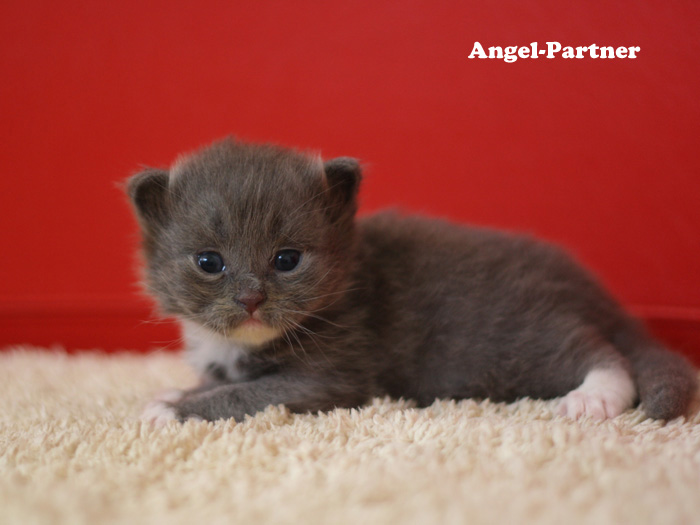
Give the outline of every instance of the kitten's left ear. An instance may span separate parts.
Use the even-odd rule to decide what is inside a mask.
[[[145,232],[153,233],[165,225],[169,212],[169,197],[168,193],[169,175],[167,171],[149,168],[131,177],[127,182],[127,191],[135,210],[140,223]]]
[[[329,194],[335,205],[332,208],[336,219],[350,211],[350,215],[354,215],[356,208],[356,198],[362,177],[362,173],[359,161],[353,158],[347,157],[341,157],[329,160],[324,163],[324,169],[329,189]]]

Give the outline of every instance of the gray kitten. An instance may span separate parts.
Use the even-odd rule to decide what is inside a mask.
[[[489,398],[495,401],[563,396],[558,413],[568,416],[615,417],[640,399],[648,416],[667,420],[685,413],[697,387],[693,367],[651,338],[589,275],[558,249],[523,236],[386,213],[355,220],[361,172],[358,161],[344,157],[327,161],[277,147],[223,140],[177,161],[169,171],[149,169],[130,178],[127,188],[142,229],[147,285],[165,313],[182,320],[187,356],[203,377],[197,389],[166,393],[147,407],[142,417],[159,425],[168,420],[243,418],[271,405],[284,404],[293,412],[324,411],[339,407],[357,407],[375,396],[410,397],[423,407],[438,398]]]

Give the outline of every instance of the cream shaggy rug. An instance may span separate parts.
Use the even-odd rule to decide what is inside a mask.
[[[696,402],[690,417],[663,425],[634,410],[606,423],[564,420],[553,416],[554,402],[523,400],[513,404],[440,401],[426,409],[416,409],[406,402],[379,400],[360,410],[341,410],[319,415],[292,415],[281,408],[272,408],[239,424],[231,422],[174,424],[162,429],[152,429],[137,420],[141,407],[156,390],[193,384],[195,378],[176,355],[67,355],[40,351],[16,350],[0,353],[0,523],[24,524],[183,523],[201,525],[246,523],[332,524],[537,523],[565,524],[582,523],[700,523],[700,403]]]

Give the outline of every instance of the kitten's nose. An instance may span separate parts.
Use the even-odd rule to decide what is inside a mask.
[[[235,299],[236,302],[243,307],[249,314],[253,314],[258,308],[266,299],[264,292],[257,290],[243,290]]]

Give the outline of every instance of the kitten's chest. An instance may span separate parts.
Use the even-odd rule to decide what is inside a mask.
[[[187,362],[202,376],[208,376],[219,381],[241,381],[245,379],[245,372],[238,366],[244,351],[240,348],[214,339],[200,338],[187,338],[187,346],[185,354]]]
[[[183,329],[186,346],[185,356],[190,365],[203,376],[208,376],[217,381],[238,382],[251,380],[270,372],[275,367],[275,363],[260,355],[251,354],[249,350],[230,341],[209,333],[200,327],[184,321]]]

